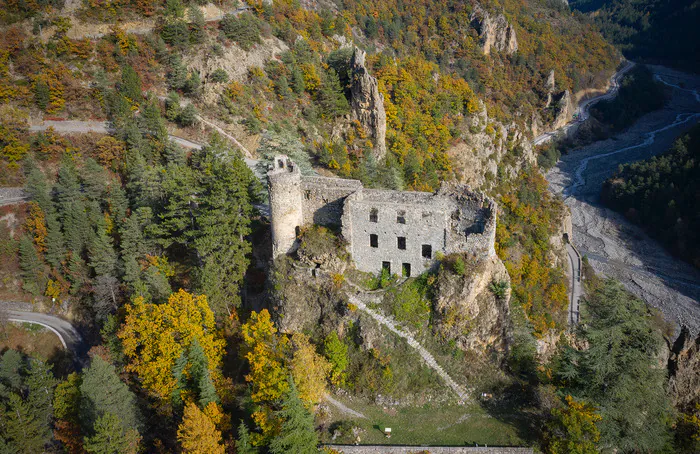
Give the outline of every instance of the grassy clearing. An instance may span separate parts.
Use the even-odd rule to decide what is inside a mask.
[[[63,347],[58,337],[50,331],[38,325],[25,323],[18,324],[14,323],[7,323],[5,327],[0,329],[0,352],[9,349],[13,349],[22,351],[27,354],[36,356],[44,360],[48,360],[56,356],[63,351]]]
[[[473,445],[477,443],[482,446],[486,444],[493,446],[526,446],[532,443],[532,434],[527,413],[490,413],[478,403],[463,406],[453,405],[435,405],[427,404],[421,407],[412,407],[397,409],[386,409],[370,404],[360,404],[356,402],[344,402],[350,407],[363,413],[368,419],[354,419],[348,424],[346,416],[337,412],[334,408],[328,428],[322,435],[324,442],[331,442],[331,437],[336,427],[340,425],[342,434],[333,443],[354,443],[354,437],[342,427],[359,426],[363,431],[360,436],[362,444],[429,445]],[[392,436],[389,440],[382,434],[385,427],[392,427]]]

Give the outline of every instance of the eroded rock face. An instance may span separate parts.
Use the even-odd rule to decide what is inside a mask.
[[[508,348],[511,332],[509,305],[510,290],[506,290],[499,299],[490,288],[492,283],[504,282],[509,284],[510,280],[504,265],[498,257],[492,257],[473,264],[467,264],[467,271],[463,277],[445,269],[439,271],[435,302],[435,329],[440,336],[448,340],[455,340],[459,348],[481,354],[495,353],[502,355]]]
[[[692,408],[695,403],[700,403],[700,333],[694,340],[687,326],[683,326],[679,337],[672,348],[671,355],[668,362],[670,379],[669,380],[669,392],[675,407],[681,410]]]
[[[489,118],[484,104],[480,102],[480,109],[472,115],[463,126],[460,138],[447,152],[458,172],[460,182],[475,188],[487,189],[489,185],[495,183],[499,174],[505,174],[512,177],[516,175],[521,168],[536,163],[536,158],[530,140],[516,124],[504,125]],[[514,159],[505,159],[506,155]]]
[[[565,91],[554,96],[553,100],[555,112],[555,118],[551,129],[557,129],[564,126],[571,121],[576,110],[576,106],[569,90],[565,90]]]
[[[508,22],[504,15],[500,14],[494,17],[487,12],[484,8],[477,4],[475,6],[470,19],[472,26],[477,30],[480,40],[480,45],[484,54],[489,55],[491,51],[504,52],[509,55],[514,54],[518,49],[518,45],[515,30]]]
[[[352,118],[359,121],[373,141],[375,157],[380,161],[386,154],[386,146],[385,142],[386,132],[386,115],[384,107],[384,97],[378,90],[378,84],[377,79],[369,74],[365,65],[366,53],[356,47],[351,60],[351,72],[352,76],[351,97]]]

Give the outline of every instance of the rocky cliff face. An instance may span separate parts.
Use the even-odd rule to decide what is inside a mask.
[[[471,24],[478,32],[480,40],[480,45],[484,54],[489,55],[492,50],[498,52],[504,52],[509,55],[514,54],[518,49],[518,45],[515,30],[502,13],[494,17],[478,4],[474,8],[470,18]]]
[[[462,127],[461,139],[448,150],[448,154],[455,164],[455,168],[460,169],[459,181],[473,187],[486,189],[491,181],[495,182],[500,172],[510,176],[516,175],[520,168],[529,164],[534,164],[536,160],[530,140],[516,124],[505,125],[489,119],[485,105],[481,102],[479,111],[472,115]]]
[[[511,335],[510,314],[508,303],[511,291],[507,290],[498,298],[490,288],[492,283],[510,283],[509,277],[504,265],[496,256],[473,264],[467,264],[467,271],[462,277],[446,269],[440,269],[435,296],[435,331],[444,339],[455,340],[459,348],[482,354],[493,353],[502,354],[506,352]]]
[[[575,98],[569,90],[557,92],[556,88],[555,71],[551,70],[545,82],[545,93],[544,114],[552,121],[549,125],[539,116],[533,115],[532,126],[533,135],[537,136],[543,127],[550,130],[559,128],[565,125],[571,121],[577,109],[577,103]]]
[[[365,65],[365,51],[355,48],[350,64],[352,84],[351,89],[351,98],[352,118],[359,121],[372,139],[374,144],[375,158],[382,159],[386,154],[386,146],[385,142],[386,132],[386,116],[384,106],[384,97],[378,90],[378,84],[377,79],[369,74]]]
[[[552,125],[552,129],[557,129],[565,125],[571,121],[576,110],[576,106],[569,90],[566,90],[553,97],[553,107],[555,116]]]
[[[669,392],[675,407],[681,410],[691,409],[693,405],[700,402],[700,333],[694,340],[686,326],[683,326],[679,337],[676,341],[671,351],[671,355],[668,362],[669,372]]]

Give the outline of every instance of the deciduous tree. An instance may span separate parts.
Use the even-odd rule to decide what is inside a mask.
[[[169,297],[167,303],[159,304],[147,303],[143,297],[136,297],[133,303],[127,306],[127,313],[125,322],[118,334],[122,341],[124,353],[129,360],[126,370],[138,374],[145,389],[162,398],[170,398],[178,383],[172,373],[175,362],[196,339],[204,351],[207,361],[207,368],[211,374],[217,374],[223,353],[224,341],[217,336],[214,315],[210,309],[205,295],[196,296],[180,289]]]
[[[183,421],[178,428],[177,436],[183,452],[194,454],[223,454],[225,450],[221,442],[221,434],[216,428],[214,423],[193,403],[188,403],[184,411]]]

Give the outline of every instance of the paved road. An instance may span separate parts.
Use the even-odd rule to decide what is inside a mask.
[[[28,200],[28,194],[25,193],[23,188],[19,187],[8,187],[4,188],[0,188],[0,206],[10,205],[26,201]]]
[[[559,129],[545,133],[537,137],[533,141],[534,145],[540,145],[547,142],[560,133],[564,133],[570,128],[587,120],[590,115],[590,107],[601,101],[614,98],[619,90],[621,78],[636,65],[634,62],[626,61],[623,67],[612,76],[610,80],[610,89],[605,93],[583,101],[578,106],[575,115],[576,119]]]
[[[569,264],[571,279],[571,287],[569,309],[569,324],[574,325],[578,324],[580,320],[580,299],[582,295],[581,278],[581,259],[576,249],[567,241],[566,246],[567,254],[569,258]]]
[[[40,325],[51,330],[58,336],[64,348],[75,353],[76,357],[80,357],[85,354],[87,350],[87,346],[79,332],[72,324],[65,320],[52,315],[41,313],[12,310],[7,310],[6,313],[9,321],[30,323]]]

